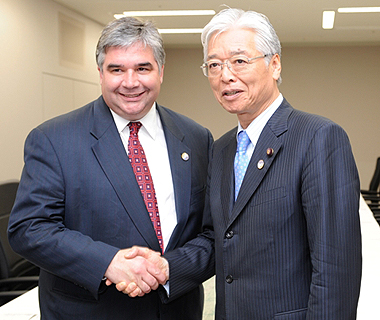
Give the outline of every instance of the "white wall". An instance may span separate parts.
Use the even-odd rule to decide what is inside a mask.
[[[374,172],[376,160],[380,155],[380,77],[380,62],[379,58],[380,46],[372,46],[352,47],[331,47],[285,48],[283,60],[283,76],[284,80],[281,89],[289,100],[294,106],[309,112],[320,114],[329,118],[341,125],[349,135],[361,180],[362,189],[368,189],[370,180]]]
[[[283,82],[280,86],[280,90],[293,107],[330,118],[344,128],[349,136],[359,171],[362,188],[367,188],[374,171],[376,159],[380,156],[380,82],[379,78],[380,72],[380,46],[295,47],[284,47],[282,57],[282,74]],[[216,138],[237,124],[236,117],[229,114],[218,104],[213,96],[206,77],[204,77],[199,67],[202,63],[203,58],[201,48],[197,49],[168,49],[163,87],[158,101],[191,117],[211,130]]]
[[[0,62],[0,94],[1,98],[0,121],[0,181],[19,179],[23,164],[23,143],[29,131],[43,121],[58,114],[74,109],[96,98],[100,93],[99,83],[95,60],[95,48],[102,26],[63,7],[50,0],[0,0],[0,44],[2,51]],[[373,173],[376,159],[380,156],[380,144],[377,140],[380,135],[379,75],[380,71],[379,46],[297,47],[283,47],[283,82],[280,89],[289,102],[296,108],[328,117],[341,125],[349,135],[359,170],[363,189],[367,188]],[[216,138],[237,124],[236,118],[223,110],[215,100],[208,84],[199,67],[203,60],[201,46],[197,48],[167,48],[167,61],[164,74],[164,81],[158,102],[172,109],[187,115],[210,129]],[[62,48],[63,43],[70,44]]]
[[[94,56],[96,43],[101,31],[102,26],[91,21],[64,8],[49,0],[0,0],[0,46],[2,50],[0,62],[0,73],[1,77],[0,92],[1,101],[0,132],[0,181],[19,179],[23,164],[23,146],[25,138],[29,131],[43,121],[53,116],[73,109],[96,98],[100,93],[98,77]],[[59,24],[66,18],[74,19],[70,22],[78,23],[79,27],[83,27],[83,40],[80,49],[74,47],[70,49],[79,53],[83,59],[76,60],[65,56],[60,46],[62,42],[75,44],[76,37],[70,34],[70,29],[66,28],[62,29]],[[75,62],[66,61],[71,59]]]

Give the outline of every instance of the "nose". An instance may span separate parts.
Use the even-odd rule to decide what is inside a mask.
[[[128,70],[123,76],[123,86],[127,87],[128,88],[132,88],[138,86],[138,77],[135,71],[133,70]]]
[[[226,62],[221,65],[222,68],[221,73],[221,77],[222,81],[227,82],[232,82],[236,80],[236,78],[235,74],[231,71],[230,66],[227,60]]]

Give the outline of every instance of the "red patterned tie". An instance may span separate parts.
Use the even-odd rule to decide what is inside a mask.
[[[128,146],[129,159],[136,177],[139,186],[147,209],[154,227],[162,252],[164,248],[163,243],[163,237],[162,237],[160,220],[157,202],[156,195],[151,175],[143,148],[140,143],[138,136],[138,132],[142,125],[140,122],[130,122],[128,125],[130,129],[130,134]]]

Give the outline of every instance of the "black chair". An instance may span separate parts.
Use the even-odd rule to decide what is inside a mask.
[[[377,222],[380,224],[380,206],[376,207],[374,207],[370,208],[373,213],[374,216]]]
[[[371,210],[377,222],[380,224],[380,194],[379,190],[380,184],[380,156],[377,160],[374,173],[370,183],[369,188],[368,190],[361,190],[361,193],[364,199]]]
[[[377,160],[376,164],[375,171],[371,180],[368,190],[361,190],[361,192],[364,198],[371,196],[380,196],[379,190],[380,182],[380,157],[378,157]]]
[[[10,213],[13,206],[18,186],[18,182],[10,182],[6,183],[0,184],[0,306],[33,288],[38,285],[38,279],[39,269],[34,265],[14,252],[10,246],[7,235],[7,230]]]

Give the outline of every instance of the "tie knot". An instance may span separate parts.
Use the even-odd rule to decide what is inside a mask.
[[[250,140],[246,132],[247,131],[241,131],[238,135],[237,151],[240,153],[245,153],[250,142]]]
[[[142,126],[141,122],[137,121],[139,122],[129,122],[128,127],[129,125],[130,130],[130,134],[134,134],[137,135],[139,130]]]

